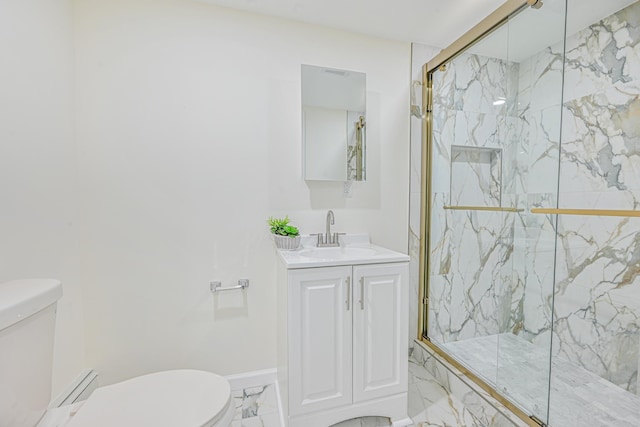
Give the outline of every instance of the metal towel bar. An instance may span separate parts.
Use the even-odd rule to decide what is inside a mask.
[[[218,280],[210,282],[210,289],[213,294],[217,292],[233,290],[244,289],[249,287],[249,279],[238,279],[238,286],[226,287],[222,287],[222,282]]]

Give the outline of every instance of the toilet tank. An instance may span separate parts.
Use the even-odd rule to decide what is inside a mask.
[[[12,280],[0,284],[0,427],[34,427],[46,410],[51,397],[51,385],[56,302],[63,295],[60,281],[49,279]]]

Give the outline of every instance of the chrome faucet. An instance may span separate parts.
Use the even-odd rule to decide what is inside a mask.
[[[339,246],[339,236],[345,233],[331,233],[331,225],[335,225],[335,219],[333,211],[329,210],[326,217],[326,230],[324,234],[320,233],[317,234],[317,247],[335,247]]]
[[[331,235],[331,225],[335,225],[335,220],[333,211],[329,210],[327,213],[326,219],[326,223],[325,242]]]

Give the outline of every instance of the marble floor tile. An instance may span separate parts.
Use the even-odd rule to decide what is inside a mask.
[[[546,421],[548,412],[549,425],[553,427],[594,426],[636,427],[640,425],[640,401],[639,397],[572,363],[559,357],[554,357],[550,365],[549,350],[531,343],[513,334],[500,334],[449,343],[443,345],[455,358],[490,383],[521,407]],[[551,379],[549,387],[549,372],[551,372]]]
[[[490,425],[484,423],[480,420],[466,407],[464,403],[451,393],[435,378],[431,378],[423,379],[412,382],[409,386],[409,414],[416,427],[487,427]],[[421,375],[422,379],[426,375]]]
[[[239,420],[235,420],[232,422],[231,427],[279,427],[281,426],[279,417],[278,413],[265,414],[267,415],[256,416]]]
[[[441,383],[441,379],[437,379],[418,363],[409,362],[408,416],[414,421],[413,427],[513,427],[513,423],[506,423],[487,421],[478,416],[478,412],[467,405],[447,390]],[[236,414],[231,427],[281,427],[281,421],[279,415],[275,384],[232,391],[232,396],[236,410]],[[363,417],[338,423],[330,427],[391,427],[392,423],[388,418],[380,417]]]
[[[246,388],[241,390],[232,390],[232,397],[235,408],[235,416],[230,427],[280,427],[281,425],[279,414],[278,402],[276,394],[276,389],[274,384],[268,384],[262,386]]]
[[[409,363],[408,415],[412,419],[414,427],[514,427],[514,424],[504,417],[494,416],[489,420],[478,417],[476,412],[451,393],[441,384],[441,380],[437,379],[432,375],[420,363]],[[374,417],[366,417],[350,420],[337,424],[331,427],[388,427],[392,425],[388,418]]]

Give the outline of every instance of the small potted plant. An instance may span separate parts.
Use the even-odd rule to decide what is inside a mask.
[[[274,236],[274,240],[277,248],[284,250],[295,250],[299,247],[301,238],[297,228],[289,224],[290,220],[287,215],[283,218],[277,218],[269,217],[268,222],[271,232]]]

